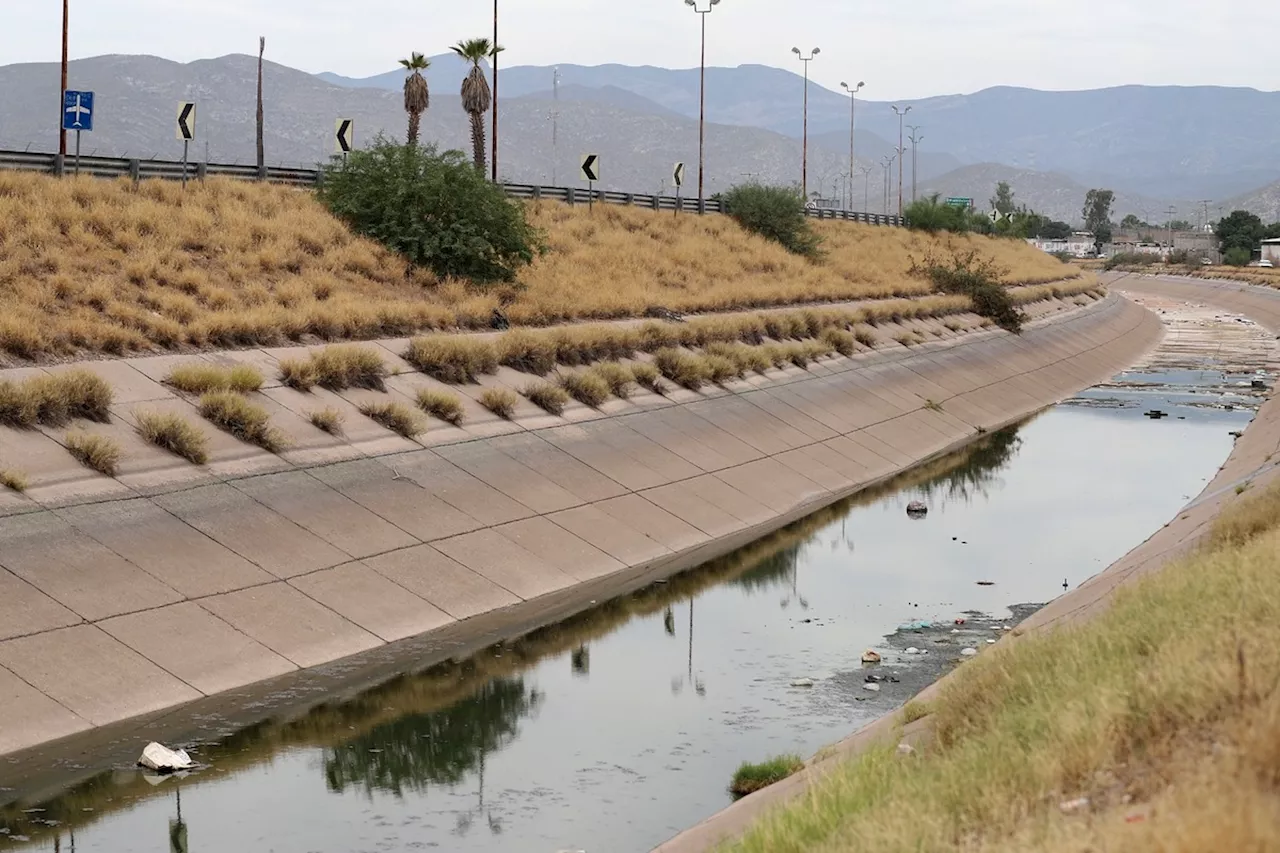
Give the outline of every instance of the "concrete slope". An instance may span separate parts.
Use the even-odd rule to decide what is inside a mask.
[[[673,573],[725,552],[837,499],[1090,385],[1130,364],[1162,335],[1158,317],[1113,295],[1087,306],[1037,319],[1021,337],[983,330],[949,341],[822,362],[709,391],[610,403],[602,413],[576,406],[561,419],[522,408],[514,423],[483,419],[481,409],[464,429],[432,429],[416,443],[350,419],[350,439],[338,446],[315,437],[278,457],[217,434],[209,466],[176,465],[137,441],[130,428],[134,404],[183,411],[192,407],[154,382],[167,372],[166,358],[91,364],[112,380],[122,401],[111,432],[129,443],[130,462],[115,479],[67,470],[59,431],[0,431],[0,452],[44,473],[27,496],[0,496],[0,754],[142,715],[136,734],[146,738],[163,709],[338,659],[349,673],[386,645],[428,632],[461,642],[501,621],[527,629],[626,590],[647,572]],[[307,409],[320,402],[350,409],[368,392],[326,393],[320,401],[277,386],[264,391],[276,420],[301,431]],[[388,383],[405,399],[428,380],[404,369]],[[271,360],[271,353],[247,352],[207,358]],[[495,383],[524,384],[518,375],[500,374]]]
[[[1210,529],[1219,512],[1236,494],[1236,487],[1244,482],[1263,487],[1280,477],[1280,396],[1273,396],[1262,407],[1214,479],[1178,516],[1110,567],[1036,612],[1002,641],[997,648],[1031,634],[1085,619],[1105,609],[1117,587],[1158,569],[1194,547]],[[900,737],[909,743],[928,736],[928,717],[900,729],[900,715],[895,712],[875,721],[822,753],[802,772],[740,801],[657,847],[654,853],[701,853],[742,834],[771,809],[803,794],[812,782],[843,761],[883,739]],[[1246,316],[1275,333],[1280,333],[1280,291],[1228,282],[1222,283],[1193,279],[1120,275],[1103,279],[1113,290],[1136,297],[1157,296],[1200,303]],[[955,673],[953,672],[920,693],[917,699],[924,703],[936,698]]]

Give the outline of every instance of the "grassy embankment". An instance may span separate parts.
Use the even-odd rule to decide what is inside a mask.
[[[1125,265],[1118,266],[1114,271],[1153,275],[1164,275],[1210,279],[1224,279],[1280,289],[1280,268],[1242,267],[1230,266],[1176,265],[1152,264],[1135,266]]]
[[[1088,623],[1022,639],[967,663],[936,700],[910,716],[929,713],[932,741],[914,754],[900,755],[891,744],[870,750],[837,767],[801,799],[766,817],[743,839],[725,848],[734,851],[1027,851],[1257,851],[1274,849],[1280,832],[1280,595],[1280,484],[1265,490],[1247,489],[1223,514],[1198,551],[1117,594],[1112,607]]]
[[[183,189],[174,183],[76,180],[6,172],[0,175],[0,303],[0,358],[20,359],[253,345],[395,336],[436,329],[486,327],[493,309],[501,305],[514,323],[539,325],[574,320],[635,316],[656,305],[680,311],[713,311],[828,301],[924,296],[933,290],[929,282],[909,275],[910,260],[948,243],[978,249],[1008,271],[1006,283],[1035,284],[1071,279],[1065,291],[1086,290],[1092,279],[1021,243],[970,237],[932,237],[903,230],[832,222],[812,223],[824,240],[825,259],[816,265],[748,233],[723,216],[673,218],[638,209],[599,207],[594,213],[549,202],[530,205],[531,219],[546,232],[550,250],[522,273],[516,285],[477,290],[457,281],[440,282],[373,243],[353,235],[308,194],[283,188],[215,180]]]

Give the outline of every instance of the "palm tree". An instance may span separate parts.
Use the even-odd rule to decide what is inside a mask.
[[[409,116],[407,144],[413,146],[417,144],[422,114],[429,108],[430,98],[428,84],[421,72],[429,67],[430,61],[421,53],[413,52],[409,59],[400,59],[400,64],[411,73],[406,76],[404,87],[404,107]]]
[[[460,42],[451,49],[459,56],[473,64],[461,87],[462,107],[470,116],[475,167],[483,173],[486,167],[485,116],[489,110],[492,102],[490,86],[480,66],[482,60],[493,57],[504,49],[487,38],[477,38]]]

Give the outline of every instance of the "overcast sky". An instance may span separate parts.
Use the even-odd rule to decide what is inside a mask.
[[[1280,4],[1272,0],[1083,0],[1057,3],[1028,0],[724,0],[709,17],[709,65],[755,63],[800,68],[789,48],[822,48],[811,69],[815,80],[835,89],[843,79],[865,79],[867,98],[888,99],[970,92],[1006,83],[1046,89],[1080,89],[1125,84],[1218,84],[1280,90],[1280,64],[1275,61],[1275,39],[1280,36]],[[436,55],[461,38],[484,34],[492,26],[489,0],[112,0],[72,0],[71,55],[76,58],[112,53],[153,54],[181,61],[256,51],[256,36],[267,36],[269,59],[303,70],[365,76],[390,70],[398,58],[413,50]],[[690,67],[698,62],[698,27],[695,13],[678,0],[501,0],[504,61],[511,64],[614,63]],[[61,15],[57,0],[0,0],[0,63],[55,61],[59,55]]]

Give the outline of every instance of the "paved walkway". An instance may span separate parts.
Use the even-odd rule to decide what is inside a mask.
[[[26,496],[0,496],[0,755],[351,655],[497,611],[516,621],[581,588],[605,598],[646,566],[676,572],[868,484],[1062,398],[1128,365],[1160,337],[1160,323],[1153,314],[1115,296],[1037,320],[1021,337],[986,331],[918,347],[828,360],[810,370],[775,371],[702,394],[683,391],[611,402],[598,412],[574,405],[559,419],[523,404],[514,422],[498,421],[470,400],[464,428],[436,427],[413,442],[355,416],[355,405],[372,397],[409,400],[417,388],[434,384],[398,360],[396,342],[381,343],[397,369],[387,394],[361,391],[307,395],[276,385],[258,395],[297,445],[281,456],[270,455],[209,430],[215,446],[209,466],[179,464],[137,440],[130,426],[137,406],[194,413],[193,406],[158,382],[182,356],[90,364],[118,389],[115,423],[102,429],[125,443],[129,455],[117,478],[101,477],[67,463],[63,431],[0,431],[0,459],[17,454],[36,481]],[[327,404],[349,411],[347,442],[309,432],[305,411]],[[247,351],[194,358],[260,363],[271,376],[282,351]],[[528,378],[505,370],[484,384],[520,387]]]
[[[1146,541],[1104,571],[1038,611],[1001,642],[1016,642],[1019,637],[1089,618],[1105,609],[1117,587],[1158,569],[1194,547],[1209,530],[1220,511],[1236,494],[1237,485],[1246,482],[1262,487],[1280,478],[1280,395],[1272,395],[1235,447],[1216,477],[1184,511]],[[899,730],[899,715],[895,713],[880,718],[824,752],[806,770],[738,802],[656,848],[655,853],[702,853],[747,831],[766,812],[804,793],[814,780],[857,753],[890,737],[912,742],[928,736],[928,717]],[[1180,299],[1243,315],[1280,334],[1280,291],[1245,285],[1179,278],[1117,275],[1106,281],[1112,290],[1138,298],[1153,297]],[[937,697],[954,672],[923,691],[916,699],[925,703]]]

